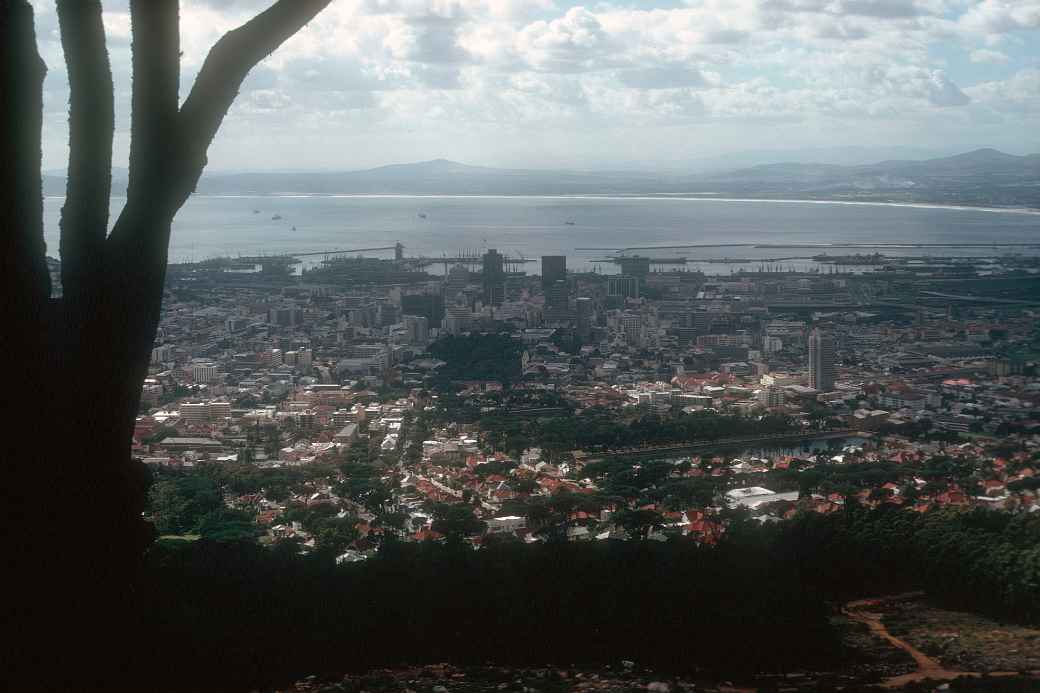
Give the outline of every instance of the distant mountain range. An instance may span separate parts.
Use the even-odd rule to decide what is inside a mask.
[[[716,185],[718,192],[739,196],[929,203],[959,205],[1007,206],[1040,208],[1040,154],[1017,156],[990,149],[980,149],[954,156],[922,160],[890,160],[872,164],[849,166],[791,163],[762,165],[703,177],[700,181]]]
[[[208,174],[199,182],[198,194],[421,194],[500,195],[694,195],[749,198],[835,200],[1040,208],[1040,154],[1016,156],[988,148],[953,156],[921,160],[890,160],[860,166],[808,163],[778,163],[696,174],[607,171],[603,172],[491,168],[467,165],[442,159],[346,172],[272,172]],[[45,175],[45,194],[60,195],[65,191],[63,178]],[[113,191],[125,190],[125,170],[114,174]]]

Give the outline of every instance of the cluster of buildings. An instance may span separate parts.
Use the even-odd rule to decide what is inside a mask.
[[[518,460],[491,444],[477,423],[448,422],[417,443],[412,422],[439,406],[429,392],[441,363],[426,350],[435,339],[449,335],[507,331],[522,352],[513,389],[555,393],[579,412],[596,407],[616,412],[619,421],[644,414],[706,411],[747,416],[786,414],[805,432],[804,443],[783,448],[735,451],[729,456],[675,456],[678,475],[721,477],[727,491],[706,508],[643,507],[665,518],[649,534],[677,532],[714,542],[723,530],[720,508],[744,506],[764,517],[784,517],[799,509],[828,512],[848,501],[848,494],[775,492],[755,481],[796,464],[918,463],[939,456],[976,460],[979,468],[971,483],[919,479],[889,489],[862,489],[860,501],[925,509],[939,505],[980,505],[1026,511],[1040,508],[1030,477],[1040,468],[1040,382],[1037,378],[1037,305],[1020,300],[959,295],[969,279],[975,287],[1038,271],[1032,258],[952,264],[871,259],[875,266],[855,271],[837,264],[806,272],[747,272],[718,276],[682,271],[654,271],[649,258],[622,258],[619,274],[570,273],[565,256],[544,256],[538,276],[509,271],[509,259],[491,249],[479,259],[479,272],[464,264],[406,283],[316,283],[312,277],[270,284],[242,279],[169,286],[135,437],[136,452],[151,464],[187,467],[203,462],[250,462],[267,468],[341,460],[344,450],[364,440],[389,464],[383,481],[393,490],[393,507],[409,516],[402,535],[417,539],[435,537],[430,505],[465,502],[491,533],[538,541],[543,524],[517,512],[518,501],[550,500],[562,490],[594,497],[596,481],[582,476],[583,454],[546,460],[537,439]],[[609,538],[627,534],[612,518],[634,506],[558,509],[570,538]],[[504,385],[499,380],[458,382],[458,393],[483,408]],[[303,532],[277,523],[277,502],[264,500],[257,508],[275,538]],[[334,496],[335,481],[308,487],[298,502],[351,502]],[[354,503],[365,537],[381,531],[375,515]],[[820,451],[812,435],[843,430],[848,437]]]

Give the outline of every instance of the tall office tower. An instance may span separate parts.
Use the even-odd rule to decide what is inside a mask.
[[[594,315],[594,307],[593,300],[588,297],[578,297],[576,301],[577,325],[578,332],[581,337],[586,338],[591,334]]]
[[[835,344],[832,336],[817,328],[810,333],[808,340],[809,368],[809,386],[820,392],[828,392],[833,390],[836,372],[835,359]]]
[[[608,297],[633,298],[639,298],[639,281],[637,277],[626,275],[617,275],[608,277]]]
[[[546,306],[552,308],[566,308],[568,304],[568,298],[566,279],[566,256],[542,256],[542,266],[541,285],[546,298]]]
[[[650,269],[650,258],[642,256],[626,256],[619,258],[620,274],[636,277],[641,284],[649,273]]]
[[[429,322],[425,316],[417,316],[405,315],[404,322],[407,333],[408,344],[424,346],[429,342]]]
[[[444,329],[447,333],[454,335],[460,334],[468,330],[473,317],[468,307],[456,305],[450,305],[445,308]]]
[[[645,331],[642,318],[639,314],[625,313],[619,318],[619,324],[624,335],[626,341],[629,345],[634,346],[641,347],[645,345]]]
[[[462,265],[454,265],[444,277],[443,286],[443,303],[445,306],[454,304],[459,294],[463,293],[470,281],[470,273],[466,267]]]
[[[548,310],[558,312],[567,310],[569,306],[569,296],[567,283],[564,281],[557,281],[553,284],[545,288],[545,305]]]
[[[440,326],[444,316],[444,299],[441,295],[432,293],[409,294],[401,296],[401,306],[403,314],[427,317],[430,325],[436,327]]]
[[[771,385],[762,389],[759,394],[759,402],[769,408],[778,407],[784,405],[785,397],[783,389],[776,385]]]
[[[502,255],[498,253],[496,249],[490,249],[483,255],[483,300],[486,305],[498,306],[503,303],[505,292],[505,284],[504,259]]]

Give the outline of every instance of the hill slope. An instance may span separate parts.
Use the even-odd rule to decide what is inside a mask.
[[[597,194],[604,195],[709,194],[738,197],[793,198],[935,203],[944,204],[1040,207],[1040,154],[1018,157],[989,148],[948,157],[920,160],[892,160],[853,166],[794,162],[770,164],[698,175],[658,174],[637,172],[504,169],[468,165],[443,159],[385,166],[361,171],[216,173],[203,176],[197,191],[201,194],[304,194],[535,195]],[[64,194],[64,180],[57,176],[44,176],[44,193],[50,195]],[[112,190],[119,195],[126,187],[125,170],[114,173]]]

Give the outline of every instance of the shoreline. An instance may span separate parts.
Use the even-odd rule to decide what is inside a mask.
[[[305,199],[309,198],[358,199],[489,199],[590,200],[628,200],[637,201],[755,203],[804,204],[861,206],[1015,214],[1040,217],[1040,208],[1026,207],[995,207],[971,205],[955,205],[921,202],[896,202],[794,198],[716,197],[716,193],[683,193],[597,194],[593,193],[577,194],[466,194],[382,193],[322,193],[280,192],[279,193],[193,194],[191,197],[219,199]],[[44,195],[44,199],[64,199],[65,195]],[[125,199],[125,195],[114,196],[110,199],[120,200]]]

